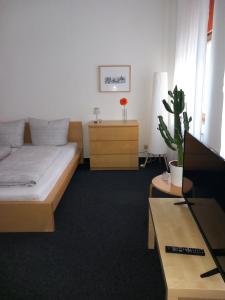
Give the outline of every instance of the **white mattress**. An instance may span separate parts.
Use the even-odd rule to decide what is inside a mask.
[[[57,146],[61,148],[61,150],[59,154],[51,166],[49,167],[44,175],[35,186],[29,187],[19,186],[15,187],[0,187],[0,200],[35,200],[44,201],[47,197],[62,173],[66,168],[72,159],[76,151],[77,147],[77,143],[69,143],[64,146]],[[31,146],[22,146],[25,147],[33,147]]]

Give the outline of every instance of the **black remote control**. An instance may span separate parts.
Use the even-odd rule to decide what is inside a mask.
[[[183,247],[169,246],[165,246],[165,249],[167,253],[171,253],[182,254],[192,255],[205,256],[205,254],[204,249],[194,248]]]

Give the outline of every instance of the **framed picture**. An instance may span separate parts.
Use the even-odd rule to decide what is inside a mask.
[[[130,92],[131,88],[131,66],[129,65],[101,65],[103,66],[99,66],[99,91],[102,92]]]

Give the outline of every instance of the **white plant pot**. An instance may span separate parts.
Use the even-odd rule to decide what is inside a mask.
[[[181,187],[182,187],[183,168],[184,167],[177,166],[177,161],[175,160],[171,161],[169,163],[171,178],[171,183],[176,186]]]

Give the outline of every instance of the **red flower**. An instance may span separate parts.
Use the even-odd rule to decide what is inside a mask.
[[[125,98],[121,98],[120,101],[120,105],[125,106],[128,102],[129,101]]]

